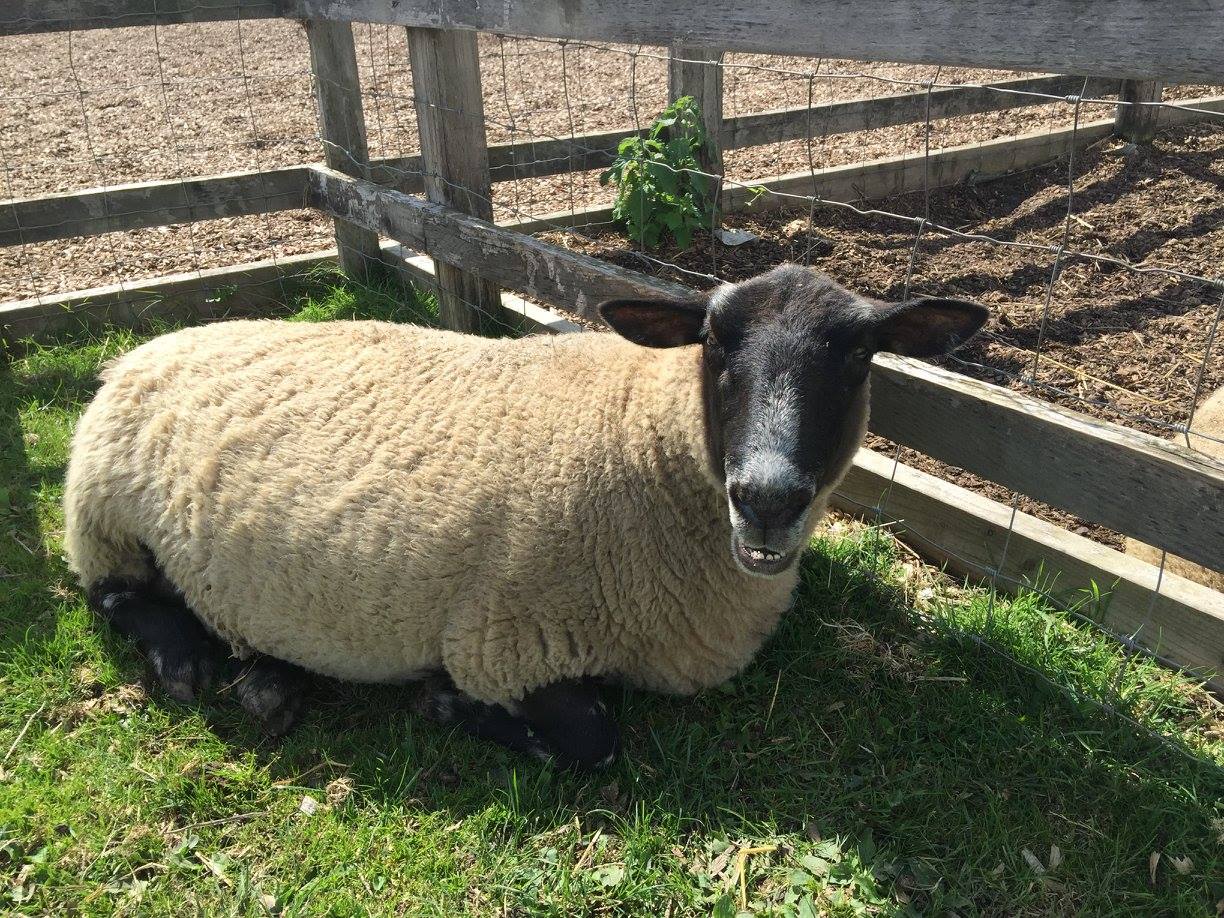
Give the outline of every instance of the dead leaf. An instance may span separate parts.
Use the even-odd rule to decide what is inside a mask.
[[[714,879],[718,879],[725,871],[729,862],[737,850],[737,846],[733,844],[729,846],[712,861],[707,869],[709,876]]]
[[[823,839],[816,823],[811,820],[806,820],[803,826],[803,829],[806,836],[811,842],[816,843]]]
[[[1171,856],[1169,860],[1177,872],[1183,875],[1188,874],[1193,867],[1192,859],[1188,856],[1182,857],[1175,857]]]
[[[1056,870],[1061,864],[1063,860],[1062,854],[1058,845],[1051,845],[1049,853],[1048,864],[1048,869],[1052,871]]]
[[[1021,853],[1023,858],[1034,872],[1038,874],[1043,874],[1045,869],[1039,860],[1029,849],[1025,848]]]
[[[353,780],[347,777],[340,777],[326,784],[325,791],[327,803],[333,807],[341,804],[353,793],[355,786]]]
[[[299,811],[305,815],[312,816],[317,812],[319,804],[317,800],[309,795],[305,795],[299,805]]]
[[[1149,873],[1151,885],[1156,885],[1156,879],[1157,867],[1161,858],[1161,852],[1153,851],[1149,858]]]

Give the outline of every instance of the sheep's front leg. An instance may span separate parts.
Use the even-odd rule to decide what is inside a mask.
[[[516,751],[584,770],[605,767],[613,761],[620,747],[619,731],[593,683],[588,680],[562,680],[537,689],[526,695],[513,712],[501,706],[480,702],[459,691],[448,678],[442,677],[427,685],[418,702],[418,712],[441,724],[452,724],[479,738],[489,740]]]
[[[310,689],[311,679],[307,671],[285,661],[265,655],[237,666],[230,684],[235,696],[244,709],[256,719],[266,734],[275,737],[283,736],[296,725],[306,708],[306,697]]]

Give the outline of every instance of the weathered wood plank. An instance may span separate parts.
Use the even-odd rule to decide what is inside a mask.
[[[570,38],[665,46],[678,42],[752,52],[1065,73],[1173,81],[1215,83],[1224,81],[1224,43],[1206,38],[1217,34],[1224,17],[1224,0],[1182,0],[1176,3],[1156,3],[1145,0],[984,0],[971,4],[949,0],[773,0],[623,0],[613,3],[575,3],[571,0],[508,0],[493,4],[476,0],[398,0],[285,0],[287,14],[452,29],[472,29],[546,38]]]
[[[302,206],[305,169],[294,167],[284,169],[156,181],[0,202],[0,246],[135,229],[177,223],[290,209]],[[1055,158],[1069,151],[1072,131],[1064,129],[934,151],[931,160],[934,186],[952,184],[974,174],[986,178]],[[871,200],[922,188],[923,156],[907,155],[817,171],[817,182],[825,199],[835,201]],[[496,145],[489,148],[492,179],[511,179],[511,164],[517,157],[519,177],[557,174],[569,166],[569,139],[528,144]],[[375,181],[416,193],[423,189],[420,157],[375,160],[370,169]],[[604,154],[575,155],[574,166],[585,169],[607,166],[625,132],[605,132],[577,137],[580,147],[602,148]],[[786,194],[811,194],[811,174],[805,171],[761,180],[755,184]],[[719,206],[725,213],[740,209],[754,194],[743,188],[728,187]],[[560,213],[525,222],[524,233],[574,223],[569,214]],[[1076,141],[1087,144],[1106,135],[1112,122],[1101,120],[1082,124]],[[1160,128],[1209,116],[1174,108],[1162,109]],[[1209,97],[1179,102],[1185,106],[1224,113],[1224,97]],[[578,212],[578,223],[607,221],[607,208],[593,207]],[[788,201],[766,195],[752,205],[756,209],[787,205]],[[790,110],[796,118],[806,117],[806,108]],[[729,119],[732,130],[739,119]]]
[[[312,73],[315,87],[320,135],[323,144],[325,161],[329,167],[359,178],[369,178],[369,160],[360,84],[352,27],[349,23],[324,20],[308,20],[305,24],[309,42]],[[374,233],[336,219],[335,232],[341,268],[352,277],[365,278],[373,266],[380,265],[378,237]]]
[[[692,97],[700,111],[702,123],[707,135],[707,144],[698,158],[702,170],[712,175],[721,176],[723,172],[722,154],[725,125],[723,114],[723,85],[722,52],[715,48],[679,43],[671,47],[669,53],[669,102],[687,96]]]
[[[265,19],[282,15],[283,4],[275,0],[5,0],[0,5],[0,36],[69,30],[80,30],[198,22]]]
[[[308,200],[319,209],[345,217],[439,260],[477,270],[500,286],[515,290],[533,299],[567,307],[583,316],[594,317],[598,301],[618,295],[686,295],[689,288],[645,276],[580,253],[570,252],[508,228],[499,227],[438,204],[347,177],[330,169],[315,167],[308,181]]]
[[[300,19],[323,18],[451,29],[471,29],[537,37],[585,39],[666,46],[678,42],[754,52],[1024,70],[1075,72],[1122,78],[1217,83],[1224,79],[1224,44],[1209,40],[1224,19],[1224,0],[1184,0],[1176,5],[1132,0],[989,0],[971,5],[945,0],[868,0],[850,5],[839,0],[773,0],[746,5],[738,1],[633,0],[576,7],[570,0],[511,0],[497,5],[474,0],[396,0],[231,0],[10,0],[0,7],[0,35],[48,31],[286,16]]]
[[[1085,145],[1108,136],[1115,130],[1113,118],[1081,122],[1077,130],[1071,127],[1049,130],[931,151],[928,163],[923,154],[908,154],[823,169],[797,172],[740,185],[725,184],[723,195],[724,210],[764,210],[807,203],[783,197],[816,195],[827,201],[840,202],[881,199],[923,188],[929,170],[930,187],[949,186],[973,177],[983,180],[1047,162],[1066,154],[1074,144]],[[1161,113],[1161,128],[1209,117],[1197,112],[1168,108]],[[1215,96],[1182,102],[1186,106],[1224,113],[1224,97]],[[775,194],[758,195],[754,189],[764,187]]]
[[[1133,143],[1140,144],[1148,144],[1159,128],[1161,117],[1161,107],[1142,104],[1160,102],[1163,94],[1163,84],[1159,81],[1144,81],[1124,80],[1121,84],[1119,94],[1119,103],[1115,119],[1115,133]]]
[[[725,134],[726,148],[736,148],[805,138],[854,132],[925,121],[928,94],[922,90],[896,94],[812,105],[810,120],[807,107],[758,112],[728,119]],[[1044,76],[1007,79],[975,87],[935,88],[930,92],[931,121],[993,111],[1001,111],[1052,103],[1042,95],[1066,96],[1080,93],[1085,83],[1083,76]],[[1117,91],[1118,81],[1097,78],[1088,80],[1087,96],[1108,95]]]
[[[155,321],[201,322],[233,317],[271,314],[284,308],[295,295],[319,282],[315,269],[337,257],[334,249],[324,252],[265,260],[233,266],[173,274],[73,292],[0,304],[0,342],[6,350],[15,350],[24,339],[44,341],[61,334],[113,325],[140,329]]]
[[[1120,638],[1135,636],[1136,642],[1181,667],[1217,672],[1216,688],[1224,688],[1224,595],[1166,571],[1154,598],[1158,568],[1028,515],[1011,512],[1012,508],[900,463],[895,470],[892,459],[861,448],[853,466],[833,498],[833,505],[853,515],[874,520],[878,509],[901,539],[926,557],[946,565],[957,574],[991,578],[997,570],[999,589],[1009,592],[1040,587],[1060,597],[1072,598],[1095,583],[1108,597],[1107,611],[1096,622]]]
[[[924,363],[880,355],[873,372],[872,427],[882,435],[1087,519],[1158,545],[1213,568],[1224,560],[1224,465],[1202,453],[1001,388],[944,371]]]
[[[492,197],[476,34],[469,32],[423,28],[409,28],[408,41],[420,141],[425,190],[429,200],[485,220],[492,220]],[[438,268],[439,304],[443,325],[459,331],[478,331],[481,313],[497,316],[501,311],[500,291],[486,278],[463,269],[463,262],[443,262]]]
[[[212,219],[280,211],[304,207],[306,167],[291,167],[260,172],[241,172],[111,186],[0,202],[0,246],[6,246]]]
[[[501,304],[506,326],[530,334],[545,333],[554,334],[582,331],[583,327],[560,316],[517,294],[503,291],[501,295]],[[403,246],[397,244],[383,247],[383,258],[386,263],[401,273],[405,281],[427,290],[437,291],[436,261],[429,256],[418,254]]]
[[[874,367],[872,429],[877,433],[1113,529],[1166,548],[1192,560],[1212,566],[1224,557],[1224,465],[1171,443],[918,362],[881,355]],[[593,318],[598,301],[616,295],[686,295],[688,288],[623,269],[415,198],[317,167],[309,180],[309,199],[314,206],[357,222],[438,259],[462,265],[522,294]]]
[[[803,171],[745,184],[726,184],[723,195],[725,209],[759,211],[807,204],[784,196],[816,196],[826,201],[841,202],[883,199],[923,188],[928,179],[931,188],[954,185],[972,176],[985,179],[1053,160],[1069,151],[1074,143],[1084,145],[1111,135],[1114,122],[1110,119],[1080,125],[1078,132],[1071,129],[1039,131],[1019,136],[934,150],[928,159],[922,154],[906,154],[810,171]],[[764,188],[773,194],[757,194],[757,188]]]

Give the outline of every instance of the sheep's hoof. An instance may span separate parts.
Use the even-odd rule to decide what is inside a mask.
[[[243,708],[258,721],[262,730],[271,737],[284,736],[296,725],[305,709],[305,674],[295,666],[264,656],[245,669],[234,683],[235,694]]]
[[[201,693],[207,690],[212,683],[215,673],[214,661],[211,655],[201,652],[199,647],[189,641],[181,644],[162,644],[148,649],[148,658],[159,683],[172,698],[181,702],[191,702]]]
[[[460,691],[455,688],[448,678],[436,678],[426,681],[413,703],[413,710],[419,715],[430,721],[443,725],[453,723],[461,717],[462,713],[467,708],[468,700]]]

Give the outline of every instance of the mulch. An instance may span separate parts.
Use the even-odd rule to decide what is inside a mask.
[[[1118,265],[1067,257],[1050,291],[1055,254],[962,240],[927,231],[919,242],[911,283],[911,293],[965,297],[990,305],[994,315],[983,334],[942,364],[956,372],[1029,393],[1090,415],[1162,436],[1186,422],[1196,394],[1200,401],[1224,383],[1224,340],[1207,353],[1208,339],[1224,302],[1224,288],[1166,273],[1140,273]],[[929,202],[932,222],[961,231],[1057,248],[1067,230],[1067,251],[1108,257],[1135,266],[1219,279],[1224,264],[1224,126],[1195,124],[1162,133],[1146,154],[1114,139],[1099,143],[1076,156],[1070,223],[1067,227],[1068,161],[998,180],[934,191]],[[632,269],[702,287],[701,273],[732,281],[745,279],[784,261],[807,261],[854,290],[885,299],[902,299],[915,235],[914,223],[831,208],[818,211],[810,227],[806,211],[727,216],[723,225],[749,230],[758,240],[731,248],[702,235],[687,252],[664,248],[645,259],[617,232],[604,232],[590,239],[566,234],[566,245]],[[1017,496],[1001,487],[903,448],[901,460],[1008,504]],[[1114,546],[1122,544],[1119,535],[1019,495],[1019,509]],[[911,217],[924,213],[924,195],[914,194],[874,203],[872,207]],[[891,452],[891,445],[874,437],[872,445]]]

